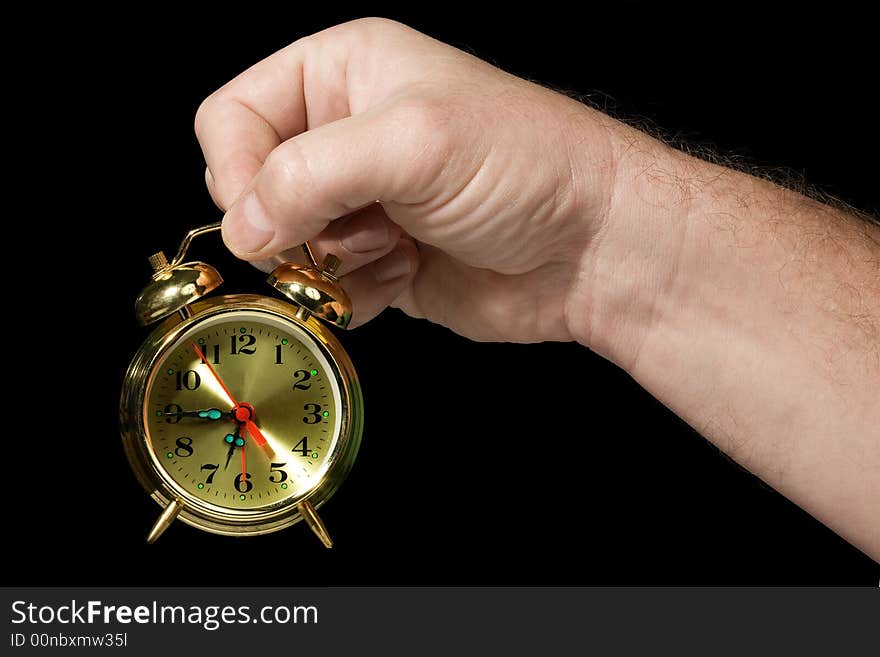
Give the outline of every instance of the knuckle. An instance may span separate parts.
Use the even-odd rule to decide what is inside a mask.
[[[383,32],[392,31],[398,31],[404,29],[408,29],[405,25],[396,21],[382,17],[364,17],[350,22],[351,26],[371,31]]]
[[[199,137],[204,134],[207,126],[210,120],[210,116],[213,110],[213,96],[210,96],[201,102],[195,114],[194,121],[194,128],[195,134]]]
[[[263,168],[264,184],[269,187],[271,195],[286,204],[295,201],[302,203],[303,199],[312,196],[304,192],[315,190],[310,169],[307,159],[298,143],[293,139],[271,152],[265,161]]]
[[[200,138],[205,135],[210,130],[211,124],[217,122],[224,102],[222,94],[224,88],[221,88],[209,95],[201,102],[196,111],[194,119],[194,126],[195,134]]]
[[[454,145],[455,137],[454,112],[450,104],[442,99],[427,96],[418,96],[399,101],[391,111],[389,116],[393,131],[409,140],[408,146],[418,154],[430,151],[441,157],[448,155]]]

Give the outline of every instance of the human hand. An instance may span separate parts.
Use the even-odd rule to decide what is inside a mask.
[[[354,304],[354,324],[363,324],[389,304],[446,326],[472,339],[528,342],[573,339],[566,321],[566,306],[579,279],[586,246],[600,228],[610,199],[613,150],[609,135],[610,119],[564,96],[505,73],[465,53],[389,20],[367,19],[344,24],[300,40],[249,69],[209,97],[197,111],[196,131],[207,161],[207,185],[218,206],[225,210],[223,238],[236,256],[262,262],[309,239],[319,258],[331,251],[343,259],[344,284]]]
[[[877,266],[880,235],[874,225],[764,180],[689,156],[561,95],[506,74],[477,59],[393,22],[371,19],[342,25],[299,41],[253,67],[208,98],[197,113],[196,129],[208,163],[207,186],[225,215],[223,236],[231,250],[247,260],[262,261],[309,239],[319,253],[334,252],[344,260],[345,285],[354,302],[354,322],[363,324],[390,303],[478,340],[530,341],[575,339],[626,369],[638,382],[728,454],[877,559],[880,555],[878,418],[877,327],[880,323]]]

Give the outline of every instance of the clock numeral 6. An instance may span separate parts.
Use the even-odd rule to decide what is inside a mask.
[[[253,488],[253,484],[250,480],[252,475],[249,473],[244,473],[244,479],[242,478],[242,474],[240,473],[234,478],[234,486],[237,491],[242,494],[250,492]]]

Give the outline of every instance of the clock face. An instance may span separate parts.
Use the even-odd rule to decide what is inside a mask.
[[[269,312],[255,309],[222,312],[195,323],[162,352],[148,379],[143,410],[147,444],[154,463],[178,489],[206,506],[241,512],[258,511],[299,500],[319,484],[337,457],[343,404],[336,373],[318,343],[294,322]]]

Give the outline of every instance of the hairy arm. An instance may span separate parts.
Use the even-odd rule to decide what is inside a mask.
[[[616,150],[616,177],[603,226],[588,249],[567,305],[567,321],[575,338],[623,366],[640,383],[727,454],[869,554],[880,561],[880,230],[871,222],[763,180],[683,154],[623,125],[606,122]]]
[[[365,323],[390,304],[474,339],[526,342],[575,339],[618,363],[663,402],[735,459],[875,558],[880,558],[880,232],[869,223],[761,179],[692,158],[571,99],[509,75],[469,55],[390,21],[367,19],[344,24],[300,40],[250,68],[206,99],[196,116],[196,130],[207,160],[207,187],[225,213],[223,236],[233,253],[254,262],[289,259],[291,248],[308,239],[319,255],[330,251],[342,255],[344,283],[353,301],[355,322]]]

